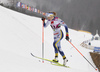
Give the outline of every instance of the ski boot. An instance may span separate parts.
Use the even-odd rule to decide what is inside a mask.
[[[54,62],[58,62],[58,57],[55,57],[55,59],[53,59]]]
[[[63,60],[63,65],[65,66],[68,61],[67,57],[66,59],[65,57]]]

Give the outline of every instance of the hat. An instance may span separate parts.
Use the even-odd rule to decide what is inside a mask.
[[[52,13],[47,13],[46,16],[49,17],[54,16],[54,14]]]

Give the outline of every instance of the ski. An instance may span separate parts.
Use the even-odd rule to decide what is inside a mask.
[[[71,67],[67,66],[66,66],[58,62],[54,62],[53,60],[51,60],[39,57],[36,56],[31,53],[32,56],[39,59],[44,60],[49,62],[53,65],[58,66],[69,68]]]
[[[53,64],[52,65],[64,67],[69,68],[71,67],[67,66],[66,66],[62,64]]]

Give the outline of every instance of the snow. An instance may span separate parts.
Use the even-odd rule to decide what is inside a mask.
[[[95,70],[94,70],[88,62],[72,47],[68,41],[66,41],[63,37],[62,44],[62,49],[65,53],[65,54],[69,61],[69,62],[66,64],[72,68],[66,68],[62,67],[54,66],[47,62],[42,63],[41,60],[35,58],[30,55],[31,51],[34,55],[41,57],[42,57],[42,22],[40,18],[37,18],[32,16],[28,16],[21,13],[19,13],[15,11],[10,10],[1,6],[0,7],[0,72],[67,72],[99,72]],[[89,52],[92,52],[92,50],[89,50],[82,47],[80,45],[83,41],[91,38],[93,36],[87,33],[80,32],[70,29],[69,30],[70,38],[72,39],[72,43],[81,51],[84,56],[95,66],[89,54]],[[44,55],[45,53],[45,58],[49,59],[53,59],[54,57],[54,49],[52,44],[53,42],[53,34],[52,30],[49,25],[45,30],[45,48]],[[63,61],[61,56],[59,54],[59,60],[61,64]],[[65,34],[65,31],[63,27],[62,26],[62,30],[63,30]]]
[[[100,40],[93,40],[92,42],[91,40],[91,45],[95,47],[100,47]]]

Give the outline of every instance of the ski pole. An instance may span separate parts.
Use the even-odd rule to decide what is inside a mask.
[[[44,23],[43,21],[42,28],[42,58],[44,58]],[[44,60],[41,61],[44,63]]]
[[[69,41],[68,42],[79,52],[88,63],[97,71],[97,67],[96,69],[86,58],[75,46]]]

